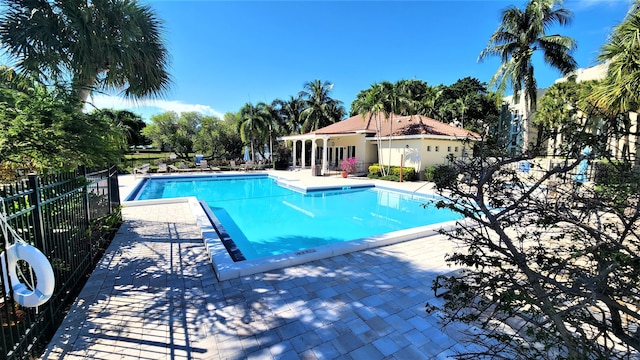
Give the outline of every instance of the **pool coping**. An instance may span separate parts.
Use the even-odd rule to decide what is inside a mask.
[[[157,204],[188,203],[202,237],[206,251],[218,280],[224,281],[264,272],[288,267],[358,251],[385,246],[416,239],[429,237],[454,230],[459,224],[468,222],[467,218],[412,228],[364,238],[314,247],[304,250],[249,260],[235,262],[227,250],[227,248],[218,234],[211,220],[214,215],[207,205],[193,196],[188,197],[147,200],[125,200],[121,206],[143,206]],[[308,187],[300,186],[296,189],[307,192],[340,189],[345,188],[340,186],[323,186]],[[361,187],[369,187],[404,193],[410,193],[406,191],[363,183],[356,186],[350,185],[350,189]],[[141,179],[134,186],[132,191],[124,199],[129,199],[141,186],[145,179]],[[286,179],[271,176],[278,181]],[[419,197],[423,198],[428,197],[420,193]],[[192,178],[197,176],[183,176]]]

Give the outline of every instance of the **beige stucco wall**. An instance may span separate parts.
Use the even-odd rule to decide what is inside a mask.
[[[462,141],[450,139],[418,138],[401,138],[392,140],[390,150],[388,140],[383,140],[382,143],[381,159],[378,158],[377,142],[370,138],[366,138],[364,134],[360,134],[353,136],[337,136],[330,138],[327,142],[327,146],[328,150],[338,147],[344,147],[355,146],[357,159],[366,165],[377,163],[387,164],[389,158],[391,166],[398,166],[413,167],[418,172],[423,171],[425,167],[446,164],[448,155],[452,154],[457,158],[463,156],[463,152],[465,145]],[[323,142],[322,140],[316,140],[319,152]],[[468,144],[466,150],[467,157],[471,155],[471,150]],[[317,161],[318,166],[321,161]],[[322,156],[321,152],[318,156]],[[327,155],[327,159],[331,158]]]
[[[382,158],[380,163],[387,164],[389,158],[391,166],[400,166],[404,154],[403,166],[408,167],[413,167],[418,172],[422,171],[425,167],[446,164],[448,154],[452,154],[457,158],[462,156],[465,146],[462,141],[446,139],[436,139],[429,138],[425,139],[402,139],[392,140],[390,152],[388,139],[383,141],[383,145]],[[472,153],[467,145],[466,153],[469,157]]]

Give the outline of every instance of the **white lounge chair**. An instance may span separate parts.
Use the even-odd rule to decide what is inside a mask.
[[[163,163],[159,163],[158,166],[157,173],[166,173],[168,171],[167,168],[167,164]]]

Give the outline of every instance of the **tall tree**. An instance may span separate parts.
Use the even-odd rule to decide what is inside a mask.
[[[291,96],[289,99],[284,101],[279,99],[274,100],[272,105],[277,111],[282,123],[281,126],[285,131],[282,135],[300,134],[302,130],[302,126],[304,122],[302,115],[306,105],[303,99],[297,95],[297,97]]]
[[[638,90],[640,86],[640,61],[638,56],[640,49],[640,0],[635,0],[625,19],[615,28],[607,43],[603,46],[598,57],[600,61],[609,63],[607,76],[600,86],[596,88],[592,96],[599,106],[616,113],[626,113],[640,109],[640,94]]]
[[[257,141],[259,145],[264,145],[263,139],[263,135],[268,132],[270,120],[272,116],[270,108],[267,104],[261,102],[255,105],[248,103],[246,104],[239,110],[237,128],[243,142],[250,145],[251,153],[251,159],[255,160],[255,146]]]
[[[551,122],[560,134],[563,144],[556,150],[561,161],[551,168],[532,161],[531,172],[518,172],[518,162],[530,159],[529,155],[509,156],[478,150],[479,156],[439,168],[435,180],[437,189],[448,196],[437,204],[458,212],[466,218],[447,234],[459,245],[458,250],[447,256],[447,260],[465,270],[457,276],[444,278],[440,284],[450,289],[443,303],[436,300],[427,309],[438,308],[444,324],[462,322],[471,326],[477,346],[472,353],[461,355],[462,359],[492,358],[513,359],[628,359],[637,357],[640,352],[640,340],[636,329],[640,319],[637,285],[640,280],[640,243],[638,239],[640,179],[630,166],[628,159],[614,160],[608,151],[609,139],[620,136],[615,127],[598,127],[600,115],[594,107],[583,104],[570,84],[556,87],[556,95],[565,98],[547,104],[548,98],[541,98],[541,121]],[[583,171],[587,175],[587,146],[602,157],[602,165],[620,165],[607,167],[607,179],[589,178],[595,185],[582,185],[566,180]],[[476,146],[483,148],[490,145],[481,140]],[[583,118],[575,119],[572,115],[583,112]]]
[[[503,94],[510,82],[515,99],[519,96],[521,90],[524,91],[525,101],[530,114],[535,110],[537,101],[537,85],[534,73],[534,66],[532,57],[535,51],[541,51],[545,62],[557,69],[564,75],[575,69],[577,65],[571,54],[576,47],[575,40],[558,34],[546,35],[547,29],[556,24],[563,26],[568,25],[571,19],[571,13],[566,9],[560,7],[563,2],[556,0],[530,0],[523,10],[512,6],[502,12],[502,22],[490,38],[487,47],[479,54],[479,61],[483,60],[488,56],[500,56],[502,63],[491,80],[490,85],[496,85],[498,94]],[[527,147],[528,139],[524,139]]]
[[[631,125],[630,112],[638,112],[640,108],[640,97],[638,89],[640,88],[640,61],[638,56],[640,49],[640,0],[635,0],[624,20],[614,30],[609,40],[602,48],[598,58],[608,64],[608,71],[607,76],[594,90],[589,97],[594,100],[597,106],[605,109],[609,114],[613,114],[619,125],[626,129],[623,136],[627,146],[623,152],[628,151],[630,135],[635,135],[635,144],[636,152],[640,147],[640,137],[638,133],[636,119],[636,131],[631,132]],[[635,155],[635,166],[640,167],[640,156]],[[616,126],[618,124],[610,124]]]
[[[163,43],[162,34],[162,24],[149,6],[139,4],[134,0],[63,0],[43,1],[21,0],[3,0],[3,13],[0,17],[0,43],[8,53],[16,58],[19,69],[48,79],[69,81],[82,105],[94,89],[101,89],[122,91],[128,97],[144,97],[161,95],[168,87],[171,80],[167,70],[168,62],[168,52]]]
[[[152,140],[155,146],[161,149],[168,147],[179,157],[183,159],[188,159],[193,150],[193,143],[200,128],[201,114],[192,112],[182,113],[179,115],[173,111],[151,116],[151,124],[147,125],[143,130],[143,134]]]
[[[379,83],[373,83],[369,89],[361,91],[351,105],[351,115],[361,115],[367,121],[374,120],[375,124],[378,155],[379,160],[383,158],[382,153],[382,142],[380,134],[381,134],[382,120],[388,119],[389,113],[387,107],[385,106],[384,91],[383,85]],[[386,171],[382,165],[381,170],[383,176],[386,175]]]
[[[47,171],[73,168],[79,165],[102,166],[116,162],[124,152],[126,145],[124,127],[116,120],[98,113],[86,114],[77,111],[78,100],[70,94],[69,89],[58,86],[49,88],[33,80],[27,87],[28,78],[15,74],[18,78],[10,77],[17,82],[10,81],[8,86],[4,80],[0,79],[0,161],[11,163],[18,167],[38,171]]]
[[[110,119],[115,124],[120,124],[126,131],[126,140],[129,147],[134,146],[151,144],[151,140],[142,135],[142,130],[147,124],[142,120],[141,116],[132,112],[125,110],[101,109],[92,111],[92,115],[96,117],[99,116],[104,116]]]
[[[302,113],[302,117],[304,121],[302,126],[303,132],[313,131],[329,125],[341,120],[345,113],[343,106],[341,101],[331,98],[330,92],[334,85],[327,81],[315,80],[304,84],[304,89],[297,95],[304,100],[305,108]]]

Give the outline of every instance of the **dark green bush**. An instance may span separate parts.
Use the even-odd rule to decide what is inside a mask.
[[[458,173],[455,168],[449,165],[439,165],[435,167],[433,181],[435,182],[437,190],[440,190],[444,188],[449,187],[453,185],[457,179]]]
[[[403,167],[402,170],[402,175],[403,181],[412,181],[416,180],[416,173],[414,168],[408,167]],[[397,176],[399,180],[400,174],[400,167],[393,166],[390,168],[390,172],[389,175]]]

